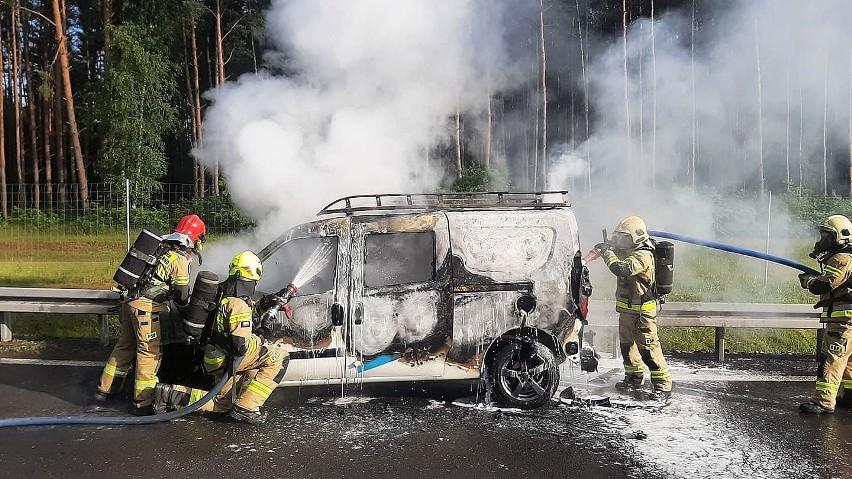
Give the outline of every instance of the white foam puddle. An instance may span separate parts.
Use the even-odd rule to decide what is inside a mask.
[[[790,442],[773,440],[762,433],[761,422],[777,408],[777,414],[797,414],[789,405],[770,399],[750,396],[747,392],[726,391],[724,387],[709,387],[694,383],[711,382],[773,382],[814,381],[813,376],[792,377],[770,372],[734,370],[721,365],[717,367],[695,366],[673,360],[669,363],[675,383],[673,399],[667,403],[643,401],[619,394],[614,388],[614,382],[622,378],[621,360],[602,358],[597,373],[568,376],[562,383],[573,387],[578,400],[561,399],[568,408],[585,407],[605,429],[631,440],[630,431],[642,431],[641,440],[632,441],[637,459],[655,469],[677,477],[702,478],[739,477],[763,478],[820,477],[817,466],[806,453],[790,449]],[[611,393],[609,407],[594,406],[597,395]],[[760,414],[765,417],[751,416],[764,404]],[[742,400],[749,406],[739,408],[735,405]]]

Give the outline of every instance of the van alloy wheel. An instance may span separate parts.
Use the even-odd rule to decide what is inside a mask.
[[[555,393],[559,383],[559,372],[553,352],[541,343],[533,341],[527,342],[518,341],[507,344],[497,353],[490,367],[490,381],[498,403],[504,406],[517,407],[525,409],[534,409],[547,404]]]

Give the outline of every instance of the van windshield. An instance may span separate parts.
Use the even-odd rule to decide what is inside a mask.
[[[281,289],[291,282],[295,283],[299,288],[299,295],[306,295],[324,293],[333,290],[336,270],[338,243],[338,238],[334,236],[326,237],[305,238],[295,239],[282,244],[263,264],[264,273],[258,289],[267,292],[273,292]]]

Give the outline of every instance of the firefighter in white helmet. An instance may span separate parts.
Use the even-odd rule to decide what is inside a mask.
[[[610,242],[595,244],[595,249],[600,253],[609,269],[617,278],[616,309],[619,314],[619,339],[625,372],[624,380],[616,383],[616,388],[630,391],[644,385],[645,367],[649,368],[653,390],[650,394],[651,399],[668,399],[671,395],[672,379],[658,339],[656,317],[659,304],[654,288],[655,280],[654,244],[650,238],[644,221],[639,216],[630,216],[623,219],[616,228]]]
[[[235,256],[229,266],[229,278],[221,284],[222,296],[211,332],[211,342],[204,347],[204,370],[219,381],[225,373],[226,369],[235,358],[243,357],[233,376],[212,401],[201,406],[200,411],[227,413],[234,419],[255,424],[263,422],[267,415],[259,410],[284,376],[289,360],[287,352],[253,333],[258,315],[252,300],[257,282],[261,279],[263,268],[260,260],[252,251],[243,251]],[[159,383],[156,387],[154,409],[158,414],[181,408],[198,400],[208,391],[184,386]],[[232,396],[236,398],[232,404]]]
[[[814,395],[810,401],[800,405],[801,412],[810,413],[833,413],[837,403],[848,405],[852,391],[852,363],[849,358],[852,354],[852,223],[847,217],[840,215],[831,215],[819,227],[820,239],[815,243],[813,252],[809,255],[820,263],[822,275],[803,273],[799,275],[801,286],[813,294],[820,296],[820,300],[816,303],[816,307],[822,307],[820,322],[825,324],[824,337],[819,353],[820,358]]]

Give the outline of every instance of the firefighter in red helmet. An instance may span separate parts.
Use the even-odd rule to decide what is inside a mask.
[[[153,413],[152,405],[161,355],[160,314],[168,311],[167,301],[174,300],[178,308],[185,307],[189,300],[190,265],[194,255],[200,250],[206,233],[206,227],[200,218],[195,214],[182,217],[173,232],[161,240],[167,246],[155,260],[150,274],[144,275],[146,279],[127,291],[119,311],[121,325],[120,336],[104,367],[95,398],[102,401],[118,392],[130,370],[135,365],[134,402],[132,413],[142,415]]]

